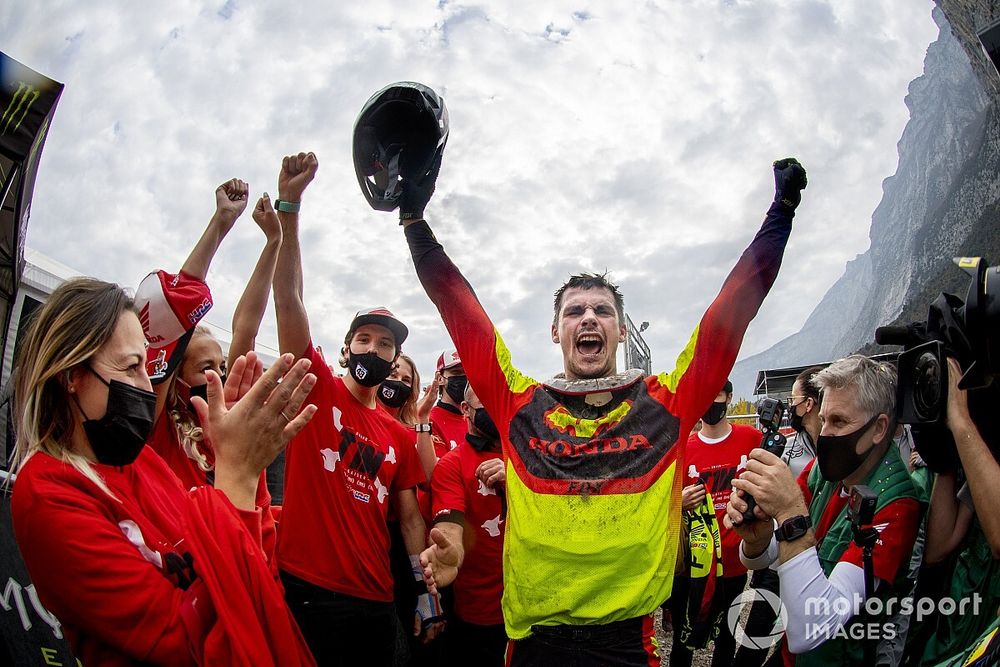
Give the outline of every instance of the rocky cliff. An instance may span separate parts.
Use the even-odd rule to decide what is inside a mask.
[[[1000,260],[1000,77],[982,51],[975,32],[992,22],[1000,12],[990,0],[940,0],[932,15],[939,28],[939,38],[928,47],[923,74],[911,83],[905,100],[911,116],[897,145],[899,159],[896,173],[883,182],[883,198],[871,217],[870,248],[848,263],[842,277],[833,285],[799,331],[761,353],[738,362],[732,374],[738,395],[750,395],[757,371],[827,361],[860,350],[874,353],[873,332],[880,325],[924,319],[931,300],[942,290],[965,296],[969,279],[952,264],[952,257],[966,255],[986,256],[993,264]]]

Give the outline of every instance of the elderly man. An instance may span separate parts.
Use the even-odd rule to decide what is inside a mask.
[[[507,634],[514,642],[507,655],[511,665],[647,665],[656,660],[652,613],[670,594],[680,525],[679,500],[685,437],[710,404],[732,368],[745,331],[775,279],[806,173],[794,158],[774,163],[776,194],[763,225],[702,318],[673,371],[649,377],[634,369],[619,373],[615,351],[626,336],[623,298],[617,287],[599,275],[575,275],[556,292],[550,337],[562,350],[564,372],[542,383],[516,370],[506,345],[469,285],[422,219],[438,169],[432,168],[422,183],[404,182],[400,214],[418,277],[442,316],[472,386],[498,427],[506,466],[508,511],[504,549],[504,589],[502,605]],[[455,579],[463,546],[436,528],[430,532],[435,544],[421,555],[426,574],[440,587]]]
[[[753,450],[745,472],[734,481],[726,518],[742,537],[741,558],[750,569],[762,569],[778,559],[781,600],[787,612],[786,636],[789,650],[797,655],[796,665],[863,665],[865,650],[895,631],[865,610],[879,612],[891,596],[900,594],[894,582],[904,576],[918,527],[921,510],[917,492],[893,442],[896,375],[892,367],[855,354],[834,363],[814,376],[812,382],[822,391],[821,430],[817,440],[817,456],[796,480],[781,459],[761,449]],[[875,585],[872,594],[881,599],[877,605],[866,600],[866,585],[862,547],[854,543],[852,527],[846,509],[853,486],[865,485],[879,495],[872,524],[879,534],[871,555]],[[753,513],[758,521],[743,521],[747,505],[742,495],[751,493],[758,504]]]

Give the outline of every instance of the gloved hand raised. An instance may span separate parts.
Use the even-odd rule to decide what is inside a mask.
[[[439,154],[425,175],[417,181],[408,180],[404,179],[401,183],[402,191],[399,202],[399,217],[401,222],[422,219],[425,208],[434,192],[437,178],[440,170],[442,154]]]
[[[801,201],[801,191],[807,187],[807,178],[805,168],[794,158],[784,158],[773,162],[775,182],[775,201],[781,203],[793,211]]]

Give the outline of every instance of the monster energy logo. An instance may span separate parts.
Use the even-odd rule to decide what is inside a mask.
[[[15,133],[25,118],[31,107],[40,95],[40,91],[25,83],[19,81],[19,86],[0,119],[3,128],[0,135],[6,134],[9,130]]]

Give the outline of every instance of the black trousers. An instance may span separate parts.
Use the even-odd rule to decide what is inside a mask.
[[[533,626],[532,635],[525,639],[508,642],[507,664],[513,667],[647,667],[660,665],[660,659],[655,647],[652,614],[631,619],[600,625],[576,626]]]
[[[367,600],[327,590],[282,571],[280,577],[285,589],[286,600],[319,667],[338,666],[393,667],[397,621],[393,603]]]
[[[507,640],[504,624],[492,625],[478,625],[465,622],[452,616],[441,640],[444,645],[443,667],[465,667],[471,665],[478,667],[503,667]]]
[[[721,593],[716,599],[721,602],[710,611],[713,622],[718,625],[718,633],[715,638],[711,667],[728,667],[732,664],[737,645],[727,623],[727,612],[732,601],[741,594],[747,584],[747,574],[734,577],[722,577],[716,580],[716,585],[720,587]],[[694,652],[678,640],[677,632],[687,611],[688,599],[690,592],[690,577],[675,576],[671,598],[668,602],[674,631],[669,663],[671,667],[691,667]]]

